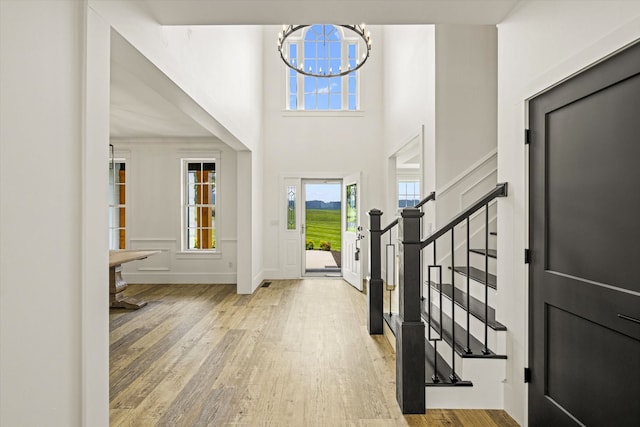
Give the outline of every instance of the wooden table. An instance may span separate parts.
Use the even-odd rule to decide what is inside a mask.
[[[160,251],[141,250],[121,250],[117,251],[110,251],[109,256],[109,281],[110,307],[117,308],[138,309],[146,305],[147,301],[139,301],[131,297],[124,297],[123,292],[128,285],[121,276],[122,268],[123,263],[144,259],[155,254],[160,253]]]

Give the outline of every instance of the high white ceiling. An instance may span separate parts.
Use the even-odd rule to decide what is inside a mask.
[[[210,133],[161,95],[118,63],[112,62],[111,67],[111,87],[110,134],[112,138],[145,138],[198,137],[212,136]]]
[[[111,36],[111,57],[110,120],[110,138],[132,139],[137,138],[189,138],[210,137],[222,134],[230,145],[239,144],[222,126],[170,79],[118,33],[112,29]]]
[[[518,2],[517,0],[205,0],[144,0],[149,12],[160,24],[167,25],[253,24],[293,24],[331,22],[336,23],[399,24],[435,24],[439,23],[460,24],[496,24],[502,20]]]
[[[147,13],[162,25],[174,25],[269,24],[334,22],[338,23],[397,24],[497,24],[517,5],[518,0],[277,0],[142,0]],[[150,69],[143,58],[136,58],[135,50],[123,40],[116,39],[112,44],[111,117],[111,136],[115,138],[198,137],[212,136],[210,131],[216,124],[202,125],[203,119],[197,121],[175,105],[162,88],[168,87],[171,83],[148,85],[147,72],[133,71],[128,68],[132,62],[140,63],[142,68]],[[178,87],[172,87],[168,89],[174,96],[182,96]]]

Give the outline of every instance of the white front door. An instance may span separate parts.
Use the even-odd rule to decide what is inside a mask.
[[[342,273],[345,280],[359,290],[363,290],[362,270],[361,266],[362,264],[361,239],[363,235],[360,212],[361,186],[360,173],[343,177],[342,218]]]

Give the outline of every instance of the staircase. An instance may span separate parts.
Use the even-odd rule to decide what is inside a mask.
[[[498,288],[496,273],[497,258],[495,220],[489,221],[489,209],[495,206],[495,198],[506,196],[507,184],[499,184],[496,188],[454,218],[423,241],[415,233],[415,223],[419,225],[422,215],[416,209],[402,211],[402,235],[398,244],[401,271],[399,287],[400,307],[397,313],[387,310],[381,316],[396,339],[397,366],[396,379],[398,401],[404,413],[417,413],[427,408],[502,408],[507,352],[506,327],[496,320],[496,304]],[[371,329],[377,325],[378,282],[375,269],[382,266],[374,261],[374,247],[384,233],[395,226],[396,221],[384,229],[375,226],[377,211],[371,211],[372,268],[369,288],[370,316],[370,333],[382,333]],[[424,353],[419,345],[407,346],[408,342],[417,343],[421,333],[424,344]],[[417,354],[423,355],[424,367],[417,365]],[[415,377],[424,375],[421,392]],[[423,330],[416,326],[422,322]]]

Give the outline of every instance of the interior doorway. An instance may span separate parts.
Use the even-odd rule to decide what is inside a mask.
[[[528,389],[529,401],[529,424],[534,425],[574,426],[596,425],[637,426],[639,421],[640,369],[640,283],[637,279],[637,246],[640,239],[640,198],[637,187],[640,177],[637,161],[640,155],[637,137],[640,132],[638,113],[640,109],[640,42],[529,101],[530,149],[530,195],[529,204],[531,261],[529,271],[529,362],[531,375]]]
[[[304,202],[301,207],[303,256],[303,262],[302,271],[304,276],[342,276],[341,255],[342,238],[341,234],[342,180],[302,179],[302,185]]]

